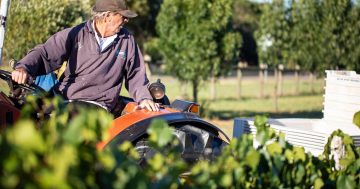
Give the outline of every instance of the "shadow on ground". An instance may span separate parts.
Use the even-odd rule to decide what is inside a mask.
[[[278,113],[272,112],[260,112],[240,111],[211,111],[208,116],[211,118],[214,118],[222,120],[226,120],[233,119],[239,117],[253,117],[257,115],[266,115],[270,118],[308,118],[319,119],[323,117],[323,113],[320,111],[310,111],[290,112],[282,112]]]

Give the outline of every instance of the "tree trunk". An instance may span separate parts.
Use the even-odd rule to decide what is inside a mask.
[[[241,90],[242,76],[242,72],[240,68],[237,68],[237,82],[238,80],[237,85],[237,99],[240,100],[241,98]]]
[[[275,68],[274,73],[275,78],[274,91],[274,109],[277,114],[278,111],[278,90],[279,76],[277,68]]]
[[[294,93],[295,95],[299,95],[299,71],[297,70],[296,69],[294,73],[295,81],[295,89]]]
[[[310,88],[311,94],[314,94],[315,93],[314,86],[314,73],[312,72],[310,72]]]
[[[282,96],[283,94],[283,71],[284,69],[282,64],[279,65],[278,74],[278,96]]]
[[[211,100],[215,100],[216,98],[216,78],[213,73],[210,80],[211,80],[210,92],[211,96]]]
[[[282,70],[279,70],[278,79],[279,84],[278,85],[278,90],[279,88],[278,92],[278,96],[282,96],[283,94],[283,74]]]
[[[194,80],[193,80],[192,84],[193,82],[193,100],[194,102],[198,102],[198,81]]]
[[[259,73],[260,88],[259,98],[260,96],[260,98],[264,98],[264,70],[260,68]]]
[[[237,81],[238,79],[237,86],[237,99],[240,100],[242,96],[242,69],[247,67],[248,66],[247,62],[244,62],[240,61],[239,63],[238,61],[237,68]]]

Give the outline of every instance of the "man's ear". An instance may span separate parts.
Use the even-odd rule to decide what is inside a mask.
[[[111,13],[109,12],[107,13],[106,14],[104,21],[105,19],[105,22],[110,22],[112,18]]]

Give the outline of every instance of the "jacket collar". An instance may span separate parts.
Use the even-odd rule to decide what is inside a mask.
[[[86,31],[87,31],[92,34],[95,35],[95,30],[92,25],[93,20],[91,19],[87,21],[85,25]],[[120,31],[118,33],[119,38],[128,38],[130,33],[128,31],[126,28],[122,27]]]

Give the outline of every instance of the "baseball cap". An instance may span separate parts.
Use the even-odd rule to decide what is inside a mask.
[[[96,2],[93,8],[93,11],[100,12],[110,11],[114,11],[118,12],[125,17],[129,18],[133,18],[137,16],[138,15],[134,12],[128,9],[125,0],[96,0]]]

